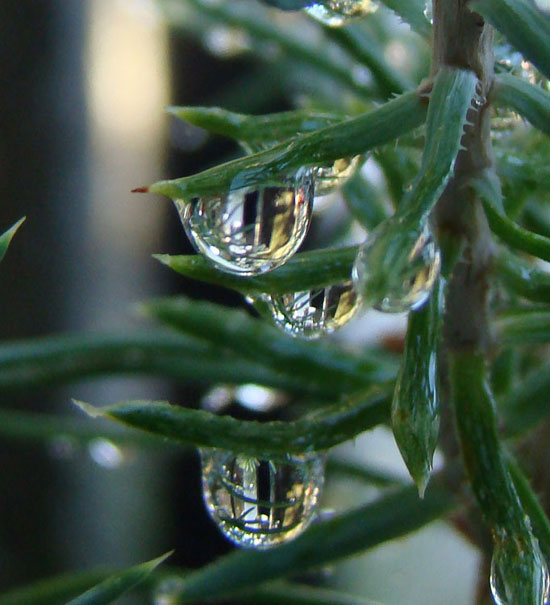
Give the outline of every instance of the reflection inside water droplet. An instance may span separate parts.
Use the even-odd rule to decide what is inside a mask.
[[[308,526],[314,514],[324,479],[324,455],[314,454],[299,456],[287,456],[267,460],[248,457],[224,450],[201,449],[203,486],[204,498],[208,512],[221,530],[229,539],[243,547],[266,549],[283,543],[297,536]]]
[[[88,450],[91,457],[98,465],[108,469],[115,469],[120,467],[124,463],[125,457],[124,452],[112,442],[103,438],[95,438],[88,445]]]
[[[270,388],[255,384],[246,384],[235,387],[235,399],[240,405],[250,410],[257,412],[266,413],[272,411],[287,402],[287,397],[283,392]]]
[[[325,24],[332,27],[339,27],[354,19],[361,18],[370,13],[375,12],[378,8],[378,3],[373,0],[323,0],[304,9],[308,14]]]
[[[389,219],[372,232],[358,254],[354,264],[353,275],[357,290],[364,299],[375,308],[381,311],[393,313],[404,312],[418,308],[426,302],[439,273],[441,262],[441,255],[430,228],[427,222],[419,231],[408,228],[402,219]]]
[[[528,542],[522,537],[513,537],[502,533],[496,535],[490,574],[490,587],[496,605],[517,605],[521,602],[530,603],[537,605],[547,605],[550,601],[550,576],[546,562],[537,541],[533,538]]]
[[[275,325],[293,336],[308,338],[316,338],[332,332],[347,323],[354,315],[360,307],[360,301],[351,280],[344,283],[323,288],[279,295],[270,295],[264,294],[257,298],[247,297],[261,314],[269,317]]]
[[[316,173],[315,194],[318,196],[326,195],[343,186],[353,175],[359,166],[361,156],[357,156],[349,157],[336,160],[332,165],[318,168]]]
[[[245,276],[267,272],[283,264],[294,254],[304,239],[310,224],[314,189],[313,169],[300,169],[293,177],[274,184],[234,188],[225,194],[191,199],[188,203],[182,200],[175,200],[175,204],[187,234],[196,249],[213,262],[220,270]]]

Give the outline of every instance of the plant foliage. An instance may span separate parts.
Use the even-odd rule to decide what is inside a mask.
[[[345,216],[323,247],[299,253],[276,271],[246,278],[218,270],[202,256],[155,254],[158,261],[185,277],[232,289],[248,297],[322,289],[350,279],[359,247],[341,244],[355,218],[370,232],[376,228],[371,281],[389,288],[388,274],[400,276],[401,262],[410,262],[408,243],[429,222],[442,252],[442,272],[423,307],[411,309],[402,358],[379,345],[357,351],[323,340],[303,342],[277,330],[249,313],[183,297],[148,300],[138,310],[161,327],[127,334],[53,336],[0,344],[0,385],[6,393],[69,384],[87,377],[146,374],[202,386],[254,384],[278,389],[305,402],[299,411],[273,422],[243,421],[161,401],[105,402],[106,406],[76,402],[89,416],[124,424],[125,431],[114,431],[110,424],[4,410],[0,414],[0,435],[7,439],[45,441],[62,432],[81,441],[106,436],[148,451],[157,448],[219,448],[262,459],[325,451],[379,425],[389,425],[422,499],[414,486],[402,486],[366,467],[338,471],[354,474],[380,490],[374,500],[315,524],[301,536],[269,552],[237,551],[189,574],[184,570],[171,569],[171,600],[182,604],[223,599],[239,603],[361,603],[360,598],[280,580],[372,548],[418,529],[436,519],[460,521],[470,518],[474,500],[494,540],[494,553],[485,534],[476,541],[487,563],[493,554],[493,594],[500,602],[543,605],[549,582],[550,524],[535,493],[550,493],[550,485],[531,486],[518,461],[517,437],[529,442],[532,428],[547,421],[550,274],[542,261],[550,261],[550,221],[546,214],[550,133],[550,17],[531,0],[476,0],[458,16],[489,39],[492,25],[506,44],[523,55],[521,68],[501,56],[494,63],[489,42],[474,42],[466,29],[463,38],[444,27],[461,2],[434,3],[434,32],[418,0],[385,0],[379,11],[336,31],[297,11],[317,3],[312,0],[161,0],[159,3],[170,26],[199,37],[215,26],[244,33],[248,51],[290,99],[301,92],[302,107],[261,116],[230,111],[219,107],[169,107],[169,113],[211,135],[232,138],[251,152],[189,176],[157,182],[136,191],[161,194],[177,201],[218,196],[228,191],[276,183],[302,168],[330,168],[337,159],[359,156],[369,160],[340,191]],[[164,557],[113,575],[101,572],[47,580],[0,597],[0,603],[109,603],[141,581],[147,590],[156,590],[165,578],[154,570]],[[22,220],[0,236],[0,260]],[[446,458],[442,470],[432,474],[432,457],[437,446]],[[395,43],[409,59],[401,62],[389,59]],[[448,59],[445,37],[455,40],[457,57]],[[376,289],[362,292],[366,303],[377,303]],[[264,50],[267,42],[276,48],[275,58]],[[482,68],[471,56],[484,52]],[[431,71],[426,57],[434,49]]]

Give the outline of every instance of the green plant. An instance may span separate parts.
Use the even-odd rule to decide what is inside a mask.
[[[366,304],[410,312],[403,359],[376,349],[350,353],[334,345],[296,340],[246,313],[180,298],[155,300],[141,306],[147,315],[174,329],[126,337],[64,336],[1,345],[0,385],[6,392],[49,384],[65,384],[84,376],[117,373],[145,373],[205,384],[259,384],[280,389],[305,401],[307,410],[291,422],[251,423],[158,402],[134,401],[97,408],[79,402],[83,410],[143,431],[112,432],[93,424],[3,410],[0,432],[16,438],[46,438],[59,431],[84,440],[103,435],[147,446],[168,439],[181,444],[232,451],[244,457],[266,460],[322,452],[379,424],[389,423],[417,489],[392,483],[388,477],[377,500],[316,524],[296,539],[266,552],[239,550],[193,573],[173,572],[168,582],[168,602],[194,602],[235,596],[236,602],[359,603],[358,599],[277,580],[392,540],[454,511],[492,563],[491,582],[496,603],[543,604],[549,599],[550,524],[515,457],[518,436],[529,441],[529,429],[546,419],[549,275],[538,260],[550,260],[550,224],[542,211],[547,200],[550,111],[550,16],[529,0],[435,1],[432,28],[417,0],[384,3],[417,33],[399,29],[384,11],[337,30],[300,18],[279,23],[271,10],[253,2],[161,1],[171,22],[199,33],[217,24],[237,29],[264,59],[270,75],[288,85],[304,75],[308,106],[283,114],[248,116],[214,108],[171,108],[175,117],[244,143],[253,153],[189,177],[156,183],[139,189],[172,197],[188,222],[191,203],[212,207],[225,192],[266,188],[287,192],[290,179],[305,169],[331,169],[339,160],[369,153],[384,175],[385,185],[375,184],[359,171],[341,188],[349,213],[369,231],[366,248],[345,247],[299,253],[273,271],[251,276],[248,264],[239,275],[219,271],[201,256],[157,256],[160,261],[185,276],[231,288],[254,298],[336,286],[349,279],[355,262],[359,292]],[[140,581],[153,587],[165,579],[153,571],[159,560],[114,575],[72,577],[0,596],[0,603],[109,602]],[[415,58],[406,73],[386,60],[383,49],[396,40]],[[312,0],[271,0],[269,4],[290,11],[312,6]],[[492,536],[494,550],[487,546],[470,491]],[[437,444],[445,456],[444,469],[432,474],[432,458]],[[0,238],[0,259],[14,232],[14,227]],[[501,37],[495,62],[492,27]],[[267,43],[275,44],[278,60],[270,60]],[[508,113],[515,112],[532,125],[527,128]],[[368,469],[348,469],[371,481]],[[431,41],[431,69],[426,65],[427,41]],[[437,246],[425,230],[432,224]],[[518,50],[524,63],[510,61]],[[539,345],[534,355],[525,345]]]

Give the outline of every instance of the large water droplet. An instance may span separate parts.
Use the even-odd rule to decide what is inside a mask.
[[[122,466],[126,459],[124,451],[111,441],[103,438],[95,438],[88,443],[88,450],[91,457],[98,465],[111,470],[116,469]]]
[[[228,193],[199,198],[193,198],[188,202],[175,199],[175,204],[187,234],[194,246],[222,271],[247,276],[267,272],[285,263],[296,251],[304,239],[310,224],[314,189],[313,169],[301,169],[292,177],[275,184],[232,188]]]
[[[394,313],[407,311],[418,308],[426,301],[439,273],[441,261],[440,252],[429,226],[426,222],[420,229],[411,229],[403,218],[393,218],[383,223],[370,234],[354,262],[353,275],[357,290],[366,303],[381,311]]]
[[[255,384],[244,384],[235,387],[235,400],[242,406],[250,410],[260,413],[268,413],[287,403],[287,397],[285,393],[274,389]]]
[[[266,549],[283,543],[297,536],[307,527],[313,517],[324,479],[324,456],[317,454],[298,456],[284,456],[280,458],[267,460],[252,458],[222,450],[212,449],[201,449],[204,498],[208,512],[224,534],[232,541],[243,547]]]
[[[323,0],[305,9],[305,11],[316,19],[329,26],[334,27],[338,27],[343,25],[351,20],[364,17],[367,14],[375,12],[378,8],[378,3],[374,0]]]
[[[275,325],[293,336],[313,339],[332,332],[347,323],[354,315],[360,307],[360,301],[351,280],[338,285],[334,285],[319,289],[290,293],[275,296],[264,294],[257,299],[248,297],[262,315],[268,315]]]
[[[359,165],[361,156],[348,157],[339,159],[329,166],[324,166],[317,169],[315,188],[315,194],[318,196],[326,195],[341,187],[352,177]]]
[[[550,601],[550,577],[547,565],[536,540],[532,539],[528,541],[521,537],[513,537],[502,533],[495,537],[495,545],[491,564],[490,581],[490,587],[496,605],[518,605],[522,603],[531,603],[535,605],[547,605]]]

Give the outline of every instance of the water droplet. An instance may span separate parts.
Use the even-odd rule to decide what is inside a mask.
[[[541,552],[536,539],[527,540],[522,536],[515,537],[499,532],[495,537],[495,545],[491,564],[490,581],[490,587],[496,605],[516,605],[520,603],[531,603],[535,605],[547,605],[550,601],[550,577],[547,565]]]
[[[472,105],[477,109],[484,107],[487,102],[487,98],[484,95],[480,94],[475,94],[472,100]]]
[[[324,455],[314,454],[298,456],[286,456],[268,460],[252,458],[222,450],[212,449],[201,449],[204,498],[208,512],[226,537],[242,547],[265,549],[281,544],[299,535],[308,525],[313,517],[324,479]]]
[[[427,222],[418,229],[411,229],[407,220],[400,218],[391,218],[383,223],[372,232],[358,254],[352,271],[357,290],[366,303],[381,311],[393,313],[404,312],[420,307],[427,299],[439,273],[441,261],[440,252]]]
[[[266,413],[274,410],[287,402],[287,397],[283,392],[270,388],[255,384],[243,384],[235,388],[235,399],[239,404],[248,409],[258,412]]]
[[[324,0],[304,9],[306,12],[316,19],[325,24],[332,27],[339,27],[352,20],[363,17],[368,14],[375,12],[378,8],[378,3],[373,0]]]
[[[433,0],[425,0],[425,3],[423,13],[426,19],[433,25]]]
[[[111,441],[103,438],[95,438],[88,445],[88,450],[91,457],[98,465],[108,469],[115,469],[120,467],[125,461],[125,455],[123,451]]]
[[[291,335],[312,339],[328,334],[347,323],[354,315],[360,307],[360,301],[351,280],[340,284],[318,289],[297,292],[274,296],[265,294],[261,295],[260,300],[249,297],[261,314],[269,317],[275,325]]]
[[[352,157],[348,157],[336,160],[332,165],[318,168],[316,173],[315,192],[316,196],[323,196],[328,194],[341,187],[352,177],[359,165],[361,157],[360,155]]]
[[[314,188],[313,169],[305,168],[298,171],[292,178],[282,179],[280,183],[257,186],[237,187],[224,194],[192,199],[188,202],[175,199],[175,204],[187,234],[194,246],[222,271],[247,276],[260,274],[271,270],[285,263],[298,249],[308,230],[311,217]]]

